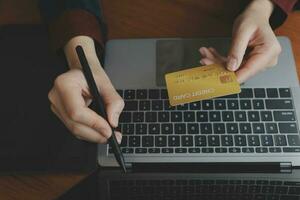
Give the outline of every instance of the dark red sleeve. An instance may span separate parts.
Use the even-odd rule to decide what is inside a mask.
[[[57,19],[52,21],[49,25],[50,41],[54,49],[58,49],[62,47],[73,37],[81,35],[88,36],[92,38],[99,44],[101,48],[104,48],[105,39],[103,33],[100,29],[99,23],[96,17],[88,11],[80,9],[75,9],[71,10],[68,10],[63,13]]]
[[[287,17],[288,13],[292,11],[295,7],[296,4],[300,2],[297,0],[272,0],[272,1],[274,4],[275,5],[274,10],[270,18],[270,23],[273,29],[275,29],[281,25],[283,24]]]

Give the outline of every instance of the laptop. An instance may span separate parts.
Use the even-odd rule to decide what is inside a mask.
[[[225,173],[131,173],[125,174],[110,170],[103,171],[99,170],[89,176],[64,194],[59,197],[58,200],[75,200],[79,199],[94,200],[122,200],[126,199],[139,200],[143,199],[150,200],[192,200],[194,199],[209,200],[296,200],[300,199],[300,170],[294,170],[290,174],[272,172],[272,173]]]
[[[174,107],[170,107],[164,80],[165,73],[192,67],[199,66],[200,56],[197,49],[202,46],[212,46],[225,55],[230,45],[230,38],[185,39],[179,38],[153,39],[140,39],[110,40],[106,46],[105,69],[112,82],[125,102],[125,107],[120,117],[120,124],[119,128],[123,134],[121,148],[128,168],[145,164],[211,163],[248,163],[252,165],[256,163],[263,163],[272,164],[280,167],[284,170],[300,165],[300,141],[299,137],[300,95],[299,82],[290,41],[285,37],[277,37],[283,49],[276,66],[257,75],[242,85],[242,92],[237,95],[233,95],[181,105]],[[100,166],[118,166],[108,145],[98,145],[98,162]]]

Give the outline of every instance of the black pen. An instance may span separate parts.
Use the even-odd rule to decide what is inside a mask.
[[[83,73],[90,89],[91,94],[93,97],[95,101],[96,110],[95,112],[107,120],[107,114],[104,108],[104,104],[102,99],[100,95],[91,70],[85,55],[82,47],[77,45],[76,50],[76,51],[80,61],[82,67]],[[115,128],[111,127],[112,131],[112,135],[111,136],[108,140],[109,144],[112,148],[115,157],[117,161],[122,168],[125,174],[126,172],[126,168],[124,158],[115,136],[114,129]]]

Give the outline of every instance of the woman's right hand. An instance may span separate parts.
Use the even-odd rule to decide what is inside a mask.
[[[108,122],[88,107],[92,101],[92,97],[90,93],[89,88],[83,73],[79,67],[72,67],[69,71],[58,76],[54,82],[54,84],[48,96],[51,103],[51,109],[56,115],[77,138],[88,141],[98,143],[105,143],[112,133],[110,125],[113,127],[117,127],[119,117],[124,107],[124,101],[116,91],[112,84],[99,62],[94,62],[89,59],[95,81],[102,97],[104,102],[108,118]],[[121,133],[116,131],[116,138],[120,144],[122,136]],[[76,62],[69,62],[69,64],[73,64]],[[82,46],[85,48],[86,43]],[[86,49],[83,50],[87,53]],[[74,55],[76,60],[77,56]],[[91,54],[85,54],[90,56]]]

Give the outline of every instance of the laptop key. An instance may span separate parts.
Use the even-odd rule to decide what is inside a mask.
[[[265,123],[266,132],[269,133],[278,133],[278,128],[276,123]]]
[[[181,104],[176,106],[177,110],[184,110],[184,111],[188,110],[188,104]]]
[[[188,147],[192,147],[193,145],[193,136],[181,136],[181,140],[182,146]]]
[[[248,146],[260,146],[260,143],[259,136],[255,135],[249,135],[247,136],[248,142]]]
[[[195,122],[195,112],[187,111],[185,112],[184,113],[184,122]]]
[[[235,146],[246,146],[246,139],[245,135],[236,135],[234,136]]]
[[[239,97],[242,98],[253,98],[253,90],[250,88],[243,88],[241,91],[241,93],[239,93]]]
[[[182,112],[171,112],[171,122],[182,122]]]
[[[164,100],[164,110],[175,110],[175,106],[171,106],[169,103],[169,100]]]
[[[215,123],[213,124],[214,134],[225,134],[225,124],[223,123]]]
[[[129,147],[139,147],[140,145],[140,136],[129,136]]]
[[[233,137],[230,135],[222,135],[221,138],[221,142],[222,146],[233,146]]]
[[[201,101],[196,101],[198,102],[193,102],[189,104],[190,108],[190,110],[200,110],[201,108]]]
[[[123,135],[130,135],[134,134],[134,124],[122,124],[122,131],[121,131]]]
[[[252,131],[251,124],[249,123],[241,123],[239,124],[240,128],[240,132],[243,134],[248,134],[252,133]]]
[[[213,112],[209,112],[209,120],[212,122],[217,122],[221,121],[221,115],[219,111],[211,111]]]
[[[292,100],[288,99],[267,99],[265,100],[266,108],[269,109],[293,109],[293,107]]]
[[[237,134],[238,132],[238,124],[236,123],[226,123],[226,129],[227,133],[232,134]]]
[[[264,105],[264,101],[260,99],[254,99],[256,100],[252,100],[253,108],[256,109],[260,109],[260,110],[265,108]]]
[[[156,111],[161,110],[163,110],[163,101],[161,100],[153,100],[152,103],[152,108],[151,106],[152,110]]]
[[[267,153],[268,152],[268,148],[264,147],[258,147],[256,148],[255,149],[256,153]]]
[[[274,146],[273,139],[272,135],[261,135],[261,142],[262,146],[273,146],[273,144]]]
[[[283,147],[282,150],[283,148],[283,152],[288,153],[300,153],[300,147]]]
[[[265,98],[266,97],[266,93],[264,88],[255,88],[254,91],[254,96],[257,98]]]
[[[200,111],[198,112],[197,113],[197,121],[200,122],[208,122],[208,112],[206,111]]]
[[[161,99],[169,99],[167,90],[166,89],[162,89],[160,90],[161,94]]]
[[[202,109],[205,110],[212,110],[213,108],[213,101],[211,100],[203,100],[202,103]]]
[[[252,125],[253,133],[257,133],[260,134],[265,133],[264,124],[262,123],[253,123]]]
[[[260,121],[259,112],[255,111],[249,111],[248,114],[248,120],[251,122],[256,121],[256,122]]]
[[[135,99],[135,90],[125,90],[124,93],[124,99]]]
[[[136,98],[139,99],[147,99],[147,90],[145,89],[139,89],[137,90],[136,91]]]
[[[273,114],[274,116],[274,120],[277,121],[294,121],[296,120],[294,111],[274,111]]]
[[[143,135],[147,134],[147,124],[136,124],[135,127],[135,133],[138,135]]]
[[[233,148],[229,148],[229,152],[232,153],[240,153],[241,152],[241,148],[237,147],[231,147]]]
[[[172,148],[163,148],[161,149],[162,153],[173,153],[174,151],[174,149]]]
[[[158,148],[149,148],[148,151],[148,153],[160,153],[160,149]]]
[[[202,153],[214,153],[214,149],[212,148],[202,148],[201,151],[202,149]]]
[[[215,152],[218,153],[227,153],[227,148],[215,148]]]
[[[200,131],[201,129],[200,133],[203,134],[212,134],[212,124],[210,123],[201,123],[200,126]]]
[[[122,148],[122,153],[127,154],[132,154],[134,151],[134,149],[132,148]]]
[[[246,148],[242,148],[242,152],[245,153],[254,153],[254,148],[248,147]]]
[[[273,121],[272,112],[270,111],[261,111],[260,114],[261,120],[264,121]]]
[[[300,146],[300,142],[299,135],[289,135],[287,136],[288,142],[288,144],[291,146]]]
[[[139,154],[143,153],[147,153],[147,148],[135,148],[135,153]]]
[[[240,106],[242,110],[247,110],[252,109],[251,102],[250,100],[240,100]]]
[[[142,146],[145,147],[153,147],[154,145],[154,140],[153,136],[143,136],[142,139]]]
[[[184,123],[175,123],[174,128],[174,133],[177,134],[186,134],[186,124]]]
[[[207,146],[206,137],[207,136],[195,136],[195,146]]]
[[[180,145],[180,137],[178,136],[168,136],[168,146],[173,147],[179,147]]]
[[[278,98],[279,96],[277,88],[267,88],[266,91],[267,89],[267,94],[268,98]]]
[[[160,132],[160,124],[152,123],[148,125],[149,130],[149,134],[159,134]]]
[[[222,121],[231,122],[229,121],[234,121],[234,115],[232,111],[223,111],[222,114]]]
[[[218,99],[214,101],[215,105],[215,109],[218,110],[226,110],[226,101],[221,99]]]
[[[286,186],[276,186],[275,189],[274,193],[277,194],[287,194],[288,190],[288,187]]]
[[[120,114],[119,121],[121,123],[128,123],[132,122],[132,114],[129,112],[123,112]]]
[[[161,122],[169,122],[170,121],[170,117],[169,112],[158,112],[158,121]]]
[[[165,124],[161,124],[161,133],[164,134],[173,134],[173,124],[171,123],[163,123]]]
[[[278,123],[280,133],[298,133],[298,131],[296,123]]]
[[[213,136],[208,136],[208,146],[220,146],[220,140],[219,136],[211,135]]]
[[[128,146],[128,137],[127,136],[123,136],[121,142],[120,147],[124,147]]]
[[[246,113],[247,112],[241,111],[236,111],[235,113],[235,117],[236,121],[246,121],[247,120]]]
[[[159,99],[160,97],[160,93],[159,89],[150,89],[149,92],[149,99]]]
[[[133,122],[144,122],[144,112],[133,112]]]
[[[289,88],[280,88],[279,91],[280,97],[283,98],[287,98],[291,97],[291,93]]]
[[[286,137],[285,135],[274,135],[274,138],[275,146],[287,146],[287,142]]]
[[[147,112],[145,113],[146,117],[145,115],[146,119],[145,121],[148,122],[157,122],[157,112]]]
[[[227,100],[227,106],[229,110],[238,110],[239,108],[239,104],[238,100]]]
[[[150,101],[143,100],[139,102],[139,110],[141,111],[145,111],[150,110]]]
[[[198,123],[188,123],[187,126],[188,134],[199,134],[199,127]]]
[[[278,153],[282,152],[281,148],[279,147],[269,147],[269,152],[272,153]]]
[[[175,153],[187,153],[187,149],[185,148],[175,148]]]
[[[188,148],[188,152],[191,153],[200,153],[200,148]]]
[[[167,141],[166,136],[155,136],[155,146],[159,147],[163,147],[167,146]]]

